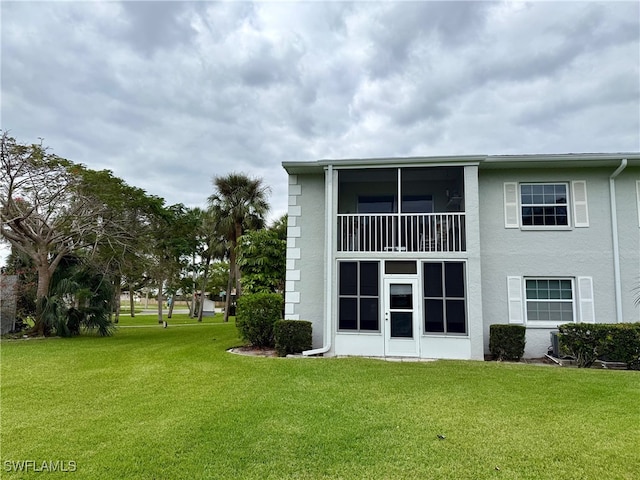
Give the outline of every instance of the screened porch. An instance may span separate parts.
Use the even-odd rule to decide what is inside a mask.
[[[463,171],[463,167],[404,167],[343,170],[339,171],[338,180],[337,246],[338,252],[461,252],[466,250]]]

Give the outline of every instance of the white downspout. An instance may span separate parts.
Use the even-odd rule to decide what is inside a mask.
[[[333,202],[333,167],[330,163],[326,171],[325,186],[325,249],[324,253],[325,261],[325,276],[324,280],[325,292],[325,322],[324,343],[323,347],[316,349],[301,352],[305,356],[317,355],[326,353],[330,350],[332,343],[332,305],[333,293],[332,289],[333,277],[333,233],[334,229]]]
[[[614,265],[614,282],[615,288],[616,318],[618,324],[623,322],[621,287],[619,248],[619,243],[617,219],[616,194],[615,185],[615,178],[627,167],[627,158],[621,160],[621,163],[609,178],[610,186],[610,202],[612,222],[613,257]]]

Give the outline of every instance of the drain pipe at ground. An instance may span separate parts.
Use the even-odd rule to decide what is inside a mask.
[[[618,324],[623,322],[621,286],[619,247],[616,199],[615,178],[627,167],[627,158],[621,160],[621,164],[619,166],[612,174],[609,178],[610,186],[610,202],[612,222],[613,255],[614,269],[615,301],[616,303],[616,320]]]
[[[318,355],[326,353],[330,350],[332,342],[332,298],[333,268],[333,225],[334,221],[333,216],[333,167],[330,163],[326,171],[325,188],[325,225],[326,229],[325,242],[325,316],[324,323],[325,327],[324,340],[324,345],[320,348],[304,351],[302,352],[303,356],[309,356]]]

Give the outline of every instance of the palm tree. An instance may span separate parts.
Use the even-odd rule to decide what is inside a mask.
[[[241,295],[240,280],[240,274],[237,267],[236,258],[236,248],[238,240],[245,230],[262,228],[265,222],[264,218],[270,208],[266,199],[270,189],[263,185],[262,179],[253,179],[244,174],[232,173],[224,177],[214,177],[213,182],[216,192],[208,198],[209,204],[213,215],[220,220],[219,226],[220,232],[224,234],[229,243],[229,278],[225,306],[224,322],[228,321],[231,299],[231,290],[235,280],[236,296]]]

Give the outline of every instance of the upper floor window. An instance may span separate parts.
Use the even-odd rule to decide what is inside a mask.
[[[568,187],[566,183],[556,183],[552,184],[520,184],[520,191],[521,217],[523,226],[568,226]]]
[[[464,167],[418,167],[342,169],[338,169],[338,197],[337,214],[386,214],[399,213],[403,214],[445,212],[464,212]]]
[[[589,227],[589,215],[587,197],[587,182],[583,180],[575,180],[568,182],[530,183],[504,182],[504,212],[505,228],[540,229],[565,229],[585,227]]]

